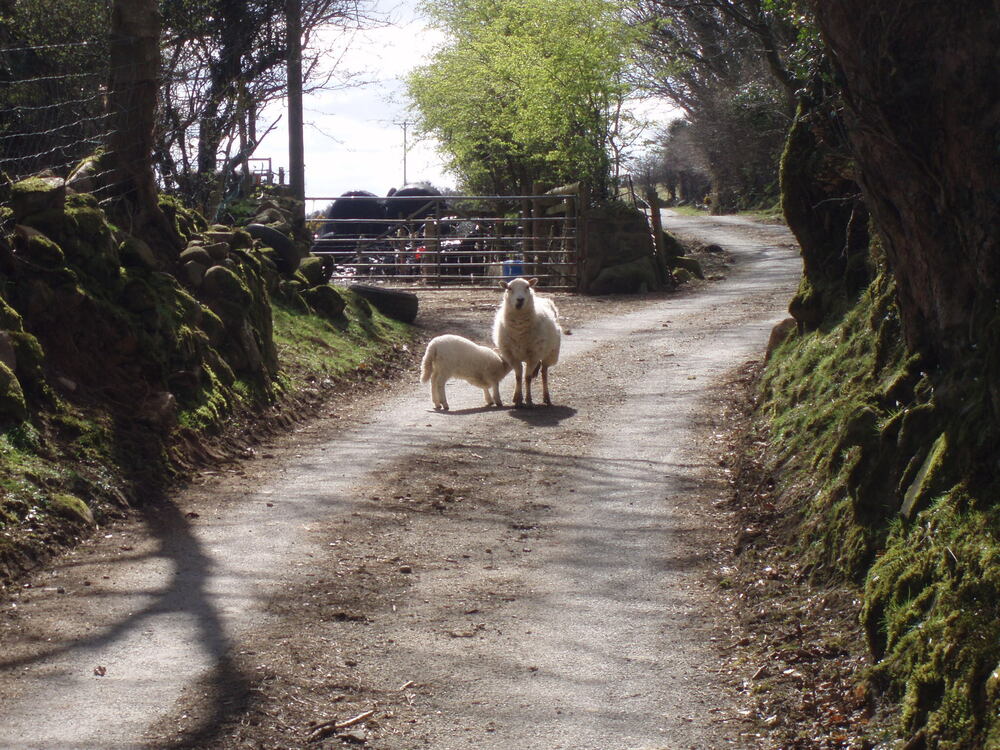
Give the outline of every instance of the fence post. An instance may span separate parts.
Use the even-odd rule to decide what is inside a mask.
[[[289,132],[289,183],[294,198],[302,203],[304,213],[305,186],[304,181],[304,154],[302,80],[301,0],[286,0],[286,26],[288,38],[287,63]]]
[[[175,260],[183,243],[173,226],[160,210],[152,162],[154,131],[161,61],[159,44],[162,19],[157,0],[114,0],[112,8],[108,110],[113,127],[109,140],[109,160],[113,177],[113,192],[120,206],[116,220],[125,224],[130,232],[142,237],[165,260]]]

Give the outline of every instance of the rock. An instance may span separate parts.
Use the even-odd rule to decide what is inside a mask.
[[[948,449],[948,444],[946,434],[941,434],[934,443],[912,482],[906,490],[900,512],[905,519],[909,520],[929,503],[932,498],[946,491],[948,482],[944,481],[942,476]]]
[[[172,393],[165,391],[160,391],[150,395],[139,405],[136,417],[140,420],[158,429],[162,432],[169,432],[177,423],[177,406],[176,399]]]
[[[221,262],[227,259],[230,253],[230,245],[226,242],[215,242],[204,246],[204,249],[214,262]]]
[[[248,289],[234,272],[223,266],[214,266],[206,271],[201,288],[202,294],[207,300],[210,307],[226,322],[241,318],[249,311],[253,303],[252,297]]]
[[[26,400],[20,384],[12,369],[5,364],[0,363],[0,422],[23,422],[28,415]]]
[[[296,273],[296,277],[305,282],[305,287],[310,288],[325,285],[328,279],[327,274],[323,266],[323,259],[317,256],[310,255],[310,256],[302,260]]]
[[[647,256],[635,259],[629,262],[607,267],[601,270],[590,286],[589,291],[594,294],[630,294],[639,292],[643,287],[647,290],[658,290],[662,288],[652,257]]]
[[[673,277],[678,284],[683,284],[691,281],[695,278],[691,272],[683,268],[678,268],[673,271]]]
[[[130,311],[138,313],[153,309],[155,308],[158,302],[158,297],[150,286],[145,282],[140,279],[132,279],[127,283],[122,291],[121,298],[121,303],[124,308]]]
[[[119,245],[119,256],[123,265],[130,267],[138,267],[153,270],[157,269],[159,265],[155,254],[151,247],[144,241],[135,237],[128,237]]]
[[[23,331],[23,321],[19,313],[12,307],[7,302],[3,297],[0,297],[0,328],[12,331]]]
[[[699,262],[693,258],[677,256],[669,259],[672,268],[682,268],[688,271],[695,277],[704,281],[704,274]]]
[[[310,308],[323,317],[333,320],[342,317],[346,304],[340,294],[332,287],[328,285],[322,285],[302,292],[303,297]]]
[[[54,241],[38,230],[24,225],[15,225],[14,240],[15,256],[26,260],[34,264],[49,268],[57,268],[65,265],[65,256],[62,250]]]
[[[14,223],[22,223],[26,217],[52,212],[63,212],[66,196],[66,184],[63,179],[53,176],[40,176],[26,179],[15,183],[11,189],[11,204],[14,214]]]
[[[181,252],[179,256],[179,260],[182,265],[188,262],[195,262],[207,269],[215,264],[211,255],[204,247],[197,245],[189,245],[186,249]]]
[[[17,366],[17,357],[13,339],[10,331],[0,331],[0,363],[8,367],[12,372],[16,372]]]
[[[95,527],[96,523],[92,511],[86,503],[77,496],[67,493],[55,493],[48,498],[49,511],[73,522]]]
[[[92,154],[79,163],[71,172],[66,181],[67,186],[74,191],[81,193],[92,193],[97,188],[96,179],[100,166],[98,154]]]
[[[786,341],[797,331],[797,324],[794,318],[787,318],[774,326],[770,334],[765,354],[765,362],[769,361],[775,349]]]
[[[181,271],[184,279],[192,288],[197,289],[202,285],[208,267],[201,263],[194,261],[189,261],[183,264]]]
[[[235,230],[217,225],[212,227],[209,231],[204,232],[202,235],[209,244],[216,243],[224,243],[231,246],[235,236]]]

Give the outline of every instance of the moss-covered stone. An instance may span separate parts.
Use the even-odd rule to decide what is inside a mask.
[[[201,288],[203,296],[211,308],[227,323],[241,321],[248,312],[253,303],[253,299],[248,288],[233,271],[223,266],[214,266],[206,271]]]
[[[12,370],[6,364],[0,363],[0,423],[20,422],[26,419],[28,415],[27,404],[20,383]]]
[[[128,237],[119,245],[118,254],[124,267],[144,268],[150,270],[158,269],[159,264],[151,247],[141,239],[133,237]]]
[[[906,490],[900,512],[904,518],[910,519],[920,510],[928,504],[934,496],[944,492],[948,489],[947,466],[946,460],[947,456],[948,442],[946,434],[941,434],[933,444],[924,461]]]
[[[295,278],[303,282],[304,288],[311,288],[326,284],[327,280],[327,275],[323,267],[323,263],[322,258],[315,256],[310,256],[302,260],[295,274]]]
[[[83,500],[73,494],[65,493],[55,493],[49,497],[48,504],[49,510],[54,514],[76,523],[91,526],[95,526],[95,520],[92,510]]]
[[[66,259],[61,247],[40,231],[24,227],[20,227],[15,240],[18,251],[18,256],[32,263],[48,268],[59,268],[65,264]]]
[[[26,217],[52,212],[58,213],[62,211],[66,200],[66,187],[63,179],[56,177],[46,177],[38,176],[19,181],[13,184],[10,197],[15,223],[24,224]]]
[[[622,294],[643,293],[651,291],[656,291],[662,288],[653,257],[647,256],[638,258],[629,262],[606,267],[596,276],[589,287],[589,291],[594,294]]]
[[[199,264],[206,270],[215,263],[212,257],[203,246],[191,245],[181,252],[179,257],[179,261],[182,265],[188,262],[194,262]]]
[[[11,331],[23,331],[23,320],[20,314],[12,307],[8,303],[3,297],[0,297],[0,328]]]
[[[685,256],[675,256],[668,259],[670,266],[675,269],[681,268],[686,270],[693,276],[704,281],[704,273],[700,264],[696,259]]]
[[[346,305],[344,300],[333,287],[325,284],[302,292],[304,298],[312,310],[324,317],[331,320],[336,320],[342,318]]]

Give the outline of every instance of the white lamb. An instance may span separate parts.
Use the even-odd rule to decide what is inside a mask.
[[[421,382],[430,382],[432,399],[435,409],[449,410],[445,392],[445,385],[449,379],[458,377],[465,380],[471,384],[482,388],[487,405],[503,406],[499,391],[499,383],[512,368],[493,349],[479,345],[464,337],[449,334],[436,337],[429,342],[422,361]]]
[[[558,311],[554,303],[548,298],[535,295],[533,287],[538,283],[536,278],[529,279],[518,278],[508,282],[500,282],[500,286],[506,290],[496,314],[493,329],[493,340],[503,358],[513,367],[515,375],[514,406],[519,407],[524,403],[532,407],[531,379],[541,372],[544,404],[551,405],[548,381],[548,368],[558,363],[561,340],[561,332],[558,321]],[[522,362],[524,366],[524,400],[522,403]]]

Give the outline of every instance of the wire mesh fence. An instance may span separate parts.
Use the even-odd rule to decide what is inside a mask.
[[[13,180],[48,170],[63,177],[85,157],[106,145],[111,134],[111,120],[105,106],[109,73],[107,33],[92,38],[53,44],[23,44],[14,39],[5,44],[0,39],[0,170]]]

